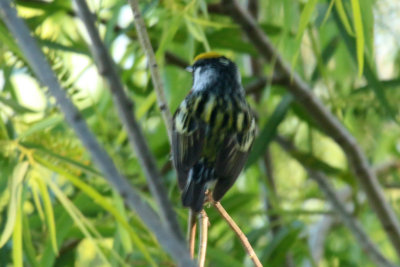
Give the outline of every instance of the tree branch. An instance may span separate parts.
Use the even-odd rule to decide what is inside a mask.
[[[11,4],[9,0],[0,0],[0,15],[7,26],[17,40],[18,44],[35,74],[43,85],[47,87],[49,91],[55,98],[67,121],[74,130],[83,144],[92,156],[93,160],[104,175],[104,177],[118,192],[132,210],[135,210],[150,230],[155,234],[158,240],[165,250],[182,266],[195,266],[190,258],[184,243],[180,240],[161,224],[158,216],[138,193],[118,171],[114,163],[105,150],[100,145],[88,127],[82,116],[61,87],[54,73],[45,59],[44,55],[31,35],[23,20],[18,17],[15,8]]]
[[[128,0],[131,7],[133,13],[135,26],[136,28],[141,45],[146,54],[150,70],[154,88],[156,92],[157,96],[158,105],[161,111],[167,129],[170,142],[171,140],[172,122],[172,118],[168,104],[164,93],[164,89],[161,77],[156,60],[152,46],[147,32],[145,24],[140,12],[138,0]]]
[[[194,258],[195,242],[197,224],[196,221],[196,213],[189,209],[189,213],[188,218],[189,218],[188,223],[188,236],[189,250],[191,258]]]
[[[228,224],[238,237],[245,249],[250,258],[253,262],[256,267],[263,267],[252,247],[244,233],[241,230],[235,222],[230,216],[219,202],[212,201],[213,205],[217,210],[220,214],[221,216]]]
[[[313,95],[310,86],[304,82],[296,72],[294,72],[277,51],[269,39],[247,11],[239,5],[238,0],[222,0],[223,6],[227,12],[242,28],[244,33],[266,61],[274,60],[275,64],[275,69],[286,81],[286,87],[295,97],[298,102],[302,105],[315,120],[324,131],[340,145],[346,154],[350,165],[356,177],[363,188],[372,207],[376,213],[383,227],[391,241],[399,257],[400,255],[400,225],[395,213],[386,200],[383,191],[378,182],[375,174],[371,168],[364,153],[362,151],[354,137],[341,124],[325,107],[320,100]]]
[[[199,241],[199,246],[198,261],[199,267],[204,267],[205,263],[207,246],[208,236],[208,231],[209,221],[208,217],[204,209],[199,213],[200,230]]]
[[[297,159],[307,172],[314,181],[316,181],[322,191],[330,202],[333,208],[337,213],[342,221],[353,235],[359,244],[364,250],[366,254],[377,266],[381,266],[394,267],[395,265],[389,262],[378,249],[366,233],[358,221],[354,218],[350,212],[348,212],[344,204],[340,199],[328,181],[329,180],[323,173],[310,168],[306,162],[299,159]],[[297,149],[293,144],[283,138],[279,136],[275,139],[282,148],[287,151],[296,153]]]
[[[138,121],[134,118],[133,104],[124,91],[124,87],[117,72],[115,64],[102,40],[96,27],[94,17],[84,0],[75,0],[77,8],[77,13],[83,22],[90,37],[91,43],[90,47],[100,74],[104,77],[107,82],[113,97],[114,103],[117,109],[123,124],[127,132],[132,149],[136,151],[140,164],[143,168],[146,177],[152,194],[160,209],[162,220],[167,226],[179,239],[184,240],[180,227],[176,218],[176,214],[167,196],[166,190],[156,164],[156,161],[148,146]]]

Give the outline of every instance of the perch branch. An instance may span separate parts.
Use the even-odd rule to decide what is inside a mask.
[[[379,266],[394,267],[395,265],[389,262],[382,254],[366,233],[358,221],[354,218],[350,212],[348,212],[343,202],[339,198],[332,187],[328,182],[329,179],[322,173],[313,169],[309,167],[307,163],[298,158],[297,159],[302,165],[313,180],[316,181],[320,188],[324,193],[326,197],[330,202],[333,208],[339,216],[341,220],[346,226],[363,249],[368,257]],[[275,139],[282,148],[287,151],[296,153],[297,149],[293,144],[283,138],[279,136]]]
[[[131,209],[136,211],[147,226],[156,236],[158,240],[163,247],[173,258],[177,262],[182,266],[194,266],[184,243],[180,240],[161,224],[159,217],[146,202],[142,199],[137,191],[133,189],[129,183],[118,171],[114,163],[105,150],[100,145],[93,134],[89,129],[85,121],[82,116],[61,87],[54,73],[49,65],[46,61],[44,56],[23,20],[18,17],[15,7],[12,8],[10,0],[0,0],[0,16],[3,20],[16,39],[27,60],[33,71],[43,85],[47,87],[49,92],[55,99],[61,110],[64,114],[66,120],[73,129],[83,144],[91,155],[93,160],[104,175],[104,177],[119,193],[124,200]]]
[[[188,238],[189,250],[191,258],[194,258],[195,242],[197,224],[196,221],[196,213],[194,213],[190,208],[189,210],[189,214],[188,219],[189,217],[188,228]]]
[[[256,267],[263,267],[252,247],[244,233],[241,230],[235,222],[230,216],[219,202],[212,201],[213,205],[217,210],[221,216],[228,224],[238,237],[245,249],[250,258],[253,262]]]
[[[180,227],[176,218],[176,214],[167,196],[166,190],[156,164],[156,161],[149,148],[140,126],[134,115],[133,107],[133,103],[126,94],[124,88],[123,84],[117,72],[116,66],[103,42],[95,25],[95,18],[89,9],[85,0],[75,0],[78,15],[83,22],[89,35],[91,42],[90,47],[96,63],[99,72],[106,80],[110,89],[114,102],[127,133],[132,149],[136,152],[141,166],[142,166],[152,194],[160,209],[162,220],[177,237],[184,240]]]
[[[242,28],[243,32],[265,60],[270,61],[273,59],[275,63],[275,69],[286,81],[286,88],[294,95],[296,99],[308,112],[325,132],[340,145],[346,154],[350,165],[355,175],[366,194],[370,204],[376,213],[382,225],[393,245],[399,257],[400,255],[400,225],[396,215],[391,207],[386,200],[382,189],[373,170],[371,168],[365,155],[355,139],[341,123],[328,110],[319,99],[312,94],[311,87],[301,79],[299,75],[291,69],[290,65],[285,62],[263,31],[246,10],[240,6],[237,0],[222,0],[222,4],[226,11]]]
[[[172,53],[167,51],[166,53],[165,51],[165,59],[167,64],[169,64],[177,66],[183,69],[184,69],[190,65],[188,62]]]
[[[167,129],[170,142],[171,140],[172,122],[172,118],[164,92],[164,88],[158,66],[151,43],[146,29],[145,23],[140,13],[138,0],[128,0],[131,7],[133,13],[134,21],[138,36],[142,47],[146,54],[150,70],[154,88],[156,92],[158,104]]]
[[[207,246],[208,236],[208,227],[209,221],[208,217],[206,213],[203,209],[199,214],[200,233],[199,238],[199,246],[198,261],[199,267],[204,267],[205,263]]]

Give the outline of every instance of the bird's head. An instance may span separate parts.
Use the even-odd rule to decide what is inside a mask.
[[[206,52],[199,55],[195,57],[193,65],[189,66],[187,70],[193,73],[193,90],[202,90],[211,84],[216,83],[218,84],[223,83],[225,89],[227,85],[229,88],[236,87],[241,87],[241,77],[237,67],[231,60],[220,54],[215,52]]]

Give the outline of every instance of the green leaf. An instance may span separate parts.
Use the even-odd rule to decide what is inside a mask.
[[[355,24],[356,41],[357,57],[358,67],[359,73],[358,71],[359,76],[361,76],[363,72],[364,62],[364,32],[362,19],[361,14],[360,5],[358,0],[351,0],[353,14],[354,26]]]
[[[74,221],[74,222],[87,239],[91,241],[103,262],[108,265],[110,264],[105,256],[103,251],[99,248],[99,244],[95,240],[90,232],[86,221],[83,215],[73,204],[64,193],[60,190],[58,186],[49,179],[45,177],[46,182],[52,191]]]
[[[213,266],[228,267],[239,267],[243,266],[243,264],[234,259],[230,254],[220,249],[211,246],[207,246],[207,260],[208,260],[213,263]]]
[[[29,165],[27,161],[18,164],[14,169],[12,177],[10,192],[10,198],[7,215],[6,220],[6,224],[2,234],[0,238],[0,248],[4,246],[9,239],[13,233],[15,226],[17,222],[18,216],[17,212],[21,209],[20,205],[21,199],[21,184],[28,170]],[[21,216],[21,214],[18,215]]]
[[[136,109],[136,116],[139,120],[140,119],[153,107],[157,100],[157,96],[155,92],[156,91],[152,91],[145,99],[145,100],[140,102],[140,106]]]
[[[333,5],[335,2],[335,0],[330,0],[330,3],[327,10],[323,20],[320,27],[323,27],[325,24],[331,13],[333,6]]]
[[[40,152],[55,159],[59,160],[72,166],[90,175],[97,176],[101,177],[102,176],[100,172],[90,166],[84,164],[80,162],[64,156],[58,154],[48,149],[41,145],[35,144],[28,142],[21,142],[20,144],[27,148],[36,150],[34,151],[36,152]]]
[[[381,105],[386,111],[387,114],[396,122],[396,115],[389,103],[386,97],[385,92],[382,85],[377,77],[377,76],[369,62],[365,60],[365,66],[364,75],[370,87],[374,92],[377,98]],[[333,12],[334,17],[340,33],[353,60],[357,60],[356,51],[356,46],[353,39],[349,37],[344,28],[344,26],[337,12]]]
[[[12,252],[13,266],[18,267],[23,267],[23,263],[22,234],[22,226],[23,210],[22,201],[19,202],[17,207],[15,223],[12,235],[13,244],[12,248]],[[21,187],[20,190],[18,191],[21,191]]]
[[[66,211],[63,208],[58,214],[56,222],[57,228],[56,236],[57,238],[57,246],[61,246],[63,241],[67,236],[71,229],[74,225],[73,221]],[[53,266],[55,260],[57,256],[54,252],[52,242],[49,236],[44,244],[45,244],[41,258],[40,262],[40,266]],[[88,203],[89,199],[81,193],[78,193],[74,201],[74,205],[78,206],[82,206]]]
[[[345,10],[343,5],[342,0],[335,0],[335,6],[339,16],[347,33],[351,36],[355,36],[352,29],[349,21]]]
[[[8,48],[9,49],[20,58],[23,59],[25,59],[24,55],[22,54],[17,45],[14,39],[10,34],[3,24],[0,23],[0,39],[1,43],[5,44]]]
[[[205,50],[208,51],[210,50],[210,46],[208,42],[207,38],[202,28],[199,24],[193,23],[190,19],[185,16],[185,23],[187,28],[190,33],[195,39],[203,44]]]
[[[387,89],[394,89],[398,87],[400,87],[400,79],[392,79],[390,80],[378,80],[378,82],[382,88]],[[368,84],[362,87],[358,88],[357,88],[352,91],[352,94],[364,93],[369,91],[371,89],[372,85]]]
[[[27,260],[28,261],[30,266],[36,267],[40,267],[39,263],[36,258],[37,253],[36,252],[32,241],[31,232],[29,225],[28,217],[24,214],[23,219],[22,217],[23,225],[23,247]]]
[[[58,254],[58,250],[56,232],[56,227],[53,210],[52,205],[48,191],[46,186],[44,182],[40,179],[36,179],[37,184],[41,194],[44,206],[44,210],[46,215],[47,228],[48,227],[52,245],[54,250],[55,254]]]
[[[28,108],[21,105],[15,101],[11,99],[7,99],[0,96],[0,102],[14,110],[17,113],[21,113],[19,114],[26,113],[34,113],[37,112],[33,110]]]
[[[42,165],[47,168],[61,175],[66,178],[83,192],[93,199],[94,202],[114,216],[117,221],[125,228],[129,234],[132,240],[142,253],[147,260],[151,266],[158,266],[153,260],[146,247],[140,239],[133,228],[129,224],[123,217],[115,207],[104,197],[94,189],[90,186],[86,184],[79,178],[75,176],[64,171],[64,170],[37,156],[34,156],[35,160]]]
[[[61,115],[54,115],[47,118],[45,118],[35,123],[27,130],[20,134],[19,138],[25,138],[33,134],[44,130],[48,128],[52,128],[63,122],[63,116]]]
[[[363,1],[359,1],[361,13],[362,15],[362,20],[364,33],[365,47],[365,53],[370,63],[374,62],[374,36],[375,38],[374,29],[375,25],[374,12],[374,0],[361,0]]]
[[[164,25],[162,36],[161,36],[159,45],[157,50],[156,55],[157,60],[162,62],[164,58],[164,54],[167,47],[167,44],[171,43],[172,40],[181,26],[183,19],[181,14],[176,14],[178,15],[174,16],[170,22],[165,24]]]
[[[322,59],[322,63],[326,66],[334,54],[338,46],[340,40],[338,36],[334,36],[328,43],[324,49],[323,49],[321,57]],[[319,70],[318,66],[316,66],[312,74],[311,79],[314,82],[319,78],[321,74],[319,71]]]
[[[52,40],[36,38],[41,46],[43,46],[51,49],[60,51],[69,52],[77,54],[85,55],[86,56],[90,56],[90,54],[89,50],[85,47],[78,45],[76,42],[72,45],[65,45]]]
[[[117,225],[119,237],[125,253],[127,254],[132,253],[133,248],[129,233],[121,223],[117,223],[119,224]],[[126,212],[122,198],[115,192],[113,192],[113,202],[118,212],[125,221],[129,221],[128,220]]]
[[[301,14],[299,23],[299,27],[298,32],[296,38],[298,41],[303,35],[305,30],[309,23],[311,19],[311,17],[318,1],[319,0],[308,0]]]
[[[275,136],[277,129],[279,125],[283,120],[289,108],[293,101],[293,98],[291,94],[286,94],[281,101],[267,122],[262,129],[259,135],[256,139],[253,145],[252,151],[250,153],[249,158],[247,162],[246,167],[250,166],[258,160],[258,158],[262,156],[270,142],[272,141]]]
[[[287,253],[293,245],[297,239],[303,228],[303,226],[300,222],[296,221],[290,225],[285,227],[282,227],[278,233],[270,243],[265,248],[261,257],[261,261],[271,266],[281,266],[285,259]]]

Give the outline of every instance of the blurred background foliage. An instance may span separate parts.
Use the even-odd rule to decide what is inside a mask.
[[[260,61],[255,48],[244,38],[239,27],[220,11],[216,1],[198,0],[142,0],[141,8],[162,73],[168,101],[172,113],[191,88],[191,75],[182,69],[198,53],[210,50],[219,51],[234,60],[239,66],[250,103],[258,119],[259,137],[246,169],[222,201],[223,205],[246,234],[265,266],[373,266],[349,232],[339,221],[316,184],[310,180],[297,159],[327,174],[339,193],[351,192],[342,197],[372,239],[389,259],[396,260],[392,247],[349,169],[343,151],[322,132],[311,118],[286,92],[273,73],[273,65]],[[54,101],[38,83],[5,25],[0,24],[0,266],[175,266],[136,214],[126,209],[121,199],[101,177],[81,143],[65,122]],[[396,0],[331,0],[248,1],[255,4],[259,23],[283,56],[313,88],[314,92],[357,139],[373,166],[378,169],[380,181],[393,208],[399,214],[400,96],[400,53],[400,7]],[[90,126],[122,172],[150,204],[155,206],[138,161],[128,144],[127,137],[118,118],[108,89],[98,74],[88,48],[88,37],[70,1],[18,0],[16,6],[41,46],[63,86],[83,114]],[[96,17],[99,30],[116,63],[128,93],[135,103],[135,111],[158,163],[183,230],[186,226],[187,211],[182,208],[174,170],[171,166],[168,138],[156,102],[144,54],[138,42],[130,8],[125,1],[109,0],[89,0],[90,5]],[[211,222],[206,262],[208,266],[252,266],[239,241],[212,208],[206,208]],[[300,149],[296,154],[286,154],[274,140],[277,134],[283,136]],[[320,237],[324,238],[318,247],[312,241]]]

